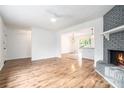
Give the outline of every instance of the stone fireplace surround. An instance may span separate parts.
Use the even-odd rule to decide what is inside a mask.
[[[108,42],[108,40],[104,38],[104,60],[102,61],[98,61],[96,65],[96,71],[105,79],[114,87],[119,88],[124,88],[124,67],[121,67],[110,63],[109,60],[109,51],[111,50],[115,50],[124,51],[123,47],[124,48],[123,44],[124,44],[124,31],[116,33],[110,35],[110,39]],[[123,41],[123,42],[119,42],[122,41]],[[120,43],[120,45],[118,44]]]
[[[114,87],[119,88],[124,88],[124,68],[119,66],[113,65],[115,64],[110,64],[109,59],[109,50],[117,50],[124,51],[124,31],[120,31],[122,32],[118,32],[116,33],[110,34],[110,40],[107,40],[105,37],[104,40],[104,45],[103,43],[104,47],[103,49],[104,53],[104,58],[102,61],[98,61],[96,64],[96,71],[105,79]],[[110,10],[107,14],[104,15],[104,32],[111,29],[115,28],[119,26],[124,25],[124,6],[116,5],[118,6],[116,6]]]

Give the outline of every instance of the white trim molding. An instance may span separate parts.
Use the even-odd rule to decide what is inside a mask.
[[[4,66],[4,63],[1,63],[0,66],[0,72]]]

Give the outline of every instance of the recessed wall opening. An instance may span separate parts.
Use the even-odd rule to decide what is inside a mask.
[[[76,31],[65,33],[64,32],[61,36],[61,54],[68,53],[72,53],[76,55],[81,58],[83,57],[84,58],[93,59],[94,61],[94,48],[95,44],[94,35],[94,27],[88,27],[90,28],[81,29],[83,30]]]

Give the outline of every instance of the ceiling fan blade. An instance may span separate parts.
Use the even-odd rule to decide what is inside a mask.
[[[71,18],[74,17],[70,15],[58,14],[52,11],[48,10],[47,11],[47,12],[57,18]]]
[[[55,17],[61,17],[61,16],[54,12],[49,10],[47,10],[47,12]]]

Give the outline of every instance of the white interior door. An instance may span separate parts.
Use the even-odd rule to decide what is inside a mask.
[[[2,30],[0,28],[0,65],[2,61]]]
[[[4,63],[4,59],[3,48],[3,32],[1,28],[0,30],[0,69],[1,69]]]
[[[0,25],[0,70],[1,70],[3,66],[6,59],[6,55],[7,49],[6,50],[7,47],[6,42],[6,38],[5,29],[3,29]]]
[[[6,43],[7,39],[6,41],[7,35],[5,29],[3,32],[3,58],[4,62],[6,59],[7,47],[7,41]]]

